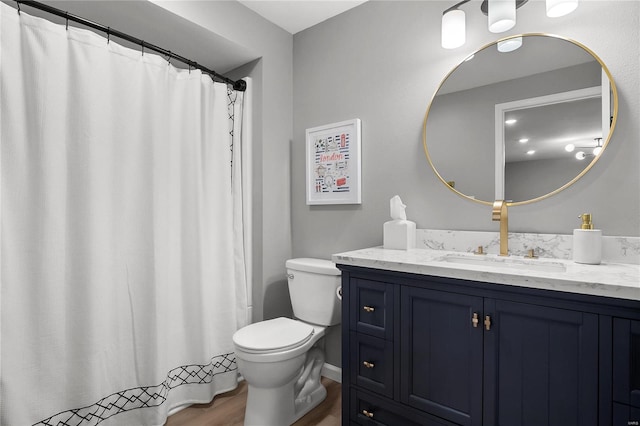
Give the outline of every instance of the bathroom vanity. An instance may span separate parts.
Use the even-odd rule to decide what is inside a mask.
[[[343,425],[619,425],[624,426],[640,419],[640,265],[634,264],[579,265],[565,259],[529,259],[425,249],[397,250],[371,248],[333,255],[333,260],[342,271],[343,301],[342,321]]]

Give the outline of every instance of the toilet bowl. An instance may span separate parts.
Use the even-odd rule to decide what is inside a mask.
[[[288,260],[286,264],[291,298],[295,319],[281,317],[252,324],[237,331],[233,336],[237,365],[248,385],[248,393],[244,425],[279,426],[292,424],[320,403],[326,396],[326,390],[319,380],[325,354],[318,343],[324,335],[327,327],[340,323],[340,272],[331,261],[304,258]]]

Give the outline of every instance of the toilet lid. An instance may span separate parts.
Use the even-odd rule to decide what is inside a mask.
[[[237,331],[233,336],[234,345],[245,351],[254,353],[259,352],[267,352],[282,351],[302,345],[311,338],[314,332],[314,328],[310,325],[288,318],[281,317],[275,319],[263,321],[249,325]]]

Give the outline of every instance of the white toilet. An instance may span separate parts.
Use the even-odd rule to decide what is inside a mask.
[[[324,351],[316,344],[324,336],[326,327],[341,323],[341,274],[332,261],[318,259],[300,258],[286,261],[289,290],[295,320],[283,317],[251,324],[239,330],[233,335],[233,339],[238,368],[248,385],[248,393],[244,425],[277,426],[291,425],[325,399],[326,390],[320,381],[320,374],[324,361]]]

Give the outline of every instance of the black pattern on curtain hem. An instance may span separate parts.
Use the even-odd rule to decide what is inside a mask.
[[[83,426],[96,425],[110,417],[131,410],[142,408],[159,406],[165,402],[170,390],[185,384],[210,384],[216,375],[238,370],[234,352],[213,357],[210,363],[205,365],[196,364],[181,366],[170,370],[165,381],[157,385],[137,387],[121,391],[110,395],[89,406],[61,412],[34,424],[33,426]]]

